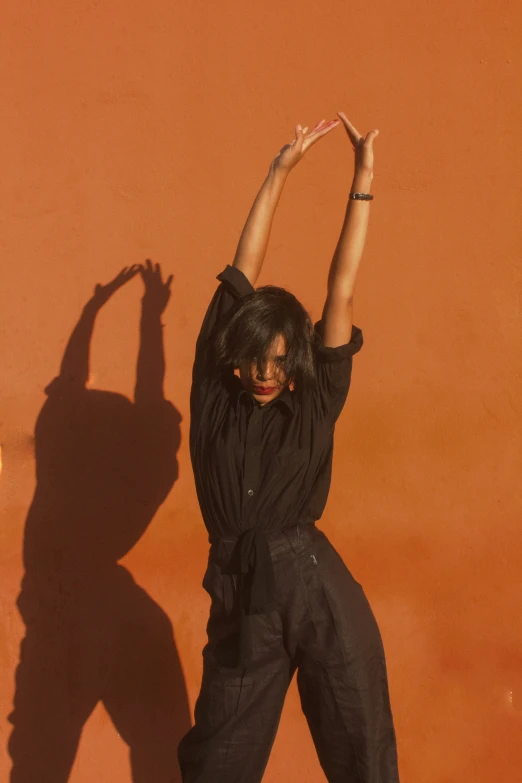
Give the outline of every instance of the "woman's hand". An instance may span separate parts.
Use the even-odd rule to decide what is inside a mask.
[[[309,133],[307,127],[303,128],[299,125],[296,126],[295,135],[295,139],[290,143],[283,146],[272,162],[271,169],[282,170],[288,172],[298,163],[310,147],[332,130],[339,124],[339,120],[321,120]]]
[[[137,275],[141,268],[140,264],[126,267],[121,270],[115,278],[105,285],[97,284],[95,287],[94,293],[89,303],[97,309],[102,307],[116,291]]]
[[[351,123],[343,112],[338,112],[338,115],[344,125],[349,138],[353,146],[355,154],[355,168],[357,172],[364,172],[372,174],[374,162],[373,143],[379,132],[378,130],[370,130],[364,138]]]
[[[163,283],[161,269],[159,264],[152,265],[151,260],[146,260],[145,266],[140,266],[141,275],[144,285],[145,290],[142,300],[144,306],[149,306],[161,314],[165,310],[171,295],[170,287],[174,276],[170,275]]]

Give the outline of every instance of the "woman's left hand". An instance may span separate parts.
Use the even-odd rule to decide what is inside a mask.
[[[343,123],[350,140],[353,146],[355,154],[355,167],[357,171],[372,173],[374,162],[373,143],[375,138],[379,134],[379,130],[370,130],[364,138],[351,123],[343,112],[338,112],[339,117]]]
[[[323,119],[309,132],[307,127],[303,128],[299,125],[296,126],[295,135],[295,139],[290,143],[283,146],[272,162],[271,168],[282,170],[289,172],[301,159],[310,147],[332,130],[339,124],[339,120],[333,120],[327,121]]]

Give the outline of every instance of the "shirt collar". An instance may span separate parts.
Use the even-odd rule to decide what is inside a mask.
[[[282,392],[272,401],[262,407],[271,407],[274,405],[280,408],[286,414],[293,415],[295,411],[294,406],[294,401],[293,396],[288,386],[285,386]],[[234,375],[234,379],[232,399],[236,414],[239,414],[239,406],[242,399],[249,400],[254,403],[252,396],[244,389],[239,378]]]

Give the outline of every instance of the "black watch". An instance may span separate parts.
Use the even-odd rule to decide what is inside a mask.
[[[373,200],[373,195],[366,193],[351,192],[348,197],[353,200],[364,200],[366,201]]]

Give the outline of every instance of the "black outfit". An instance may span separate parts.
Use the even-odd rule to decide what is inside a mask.
[[[354,326],[349,344],[333,348],[322,345],[322,322],[315,324],[317,386],[299,393],[286,388],[277,398],[261,407],[244,389],[232,368],[218,369],[212,363],[212,338],[237,300],[255,291],[241,271],[229,265],[218,277],[220,284],[207,311],[197,343],[192,385],[190,447],[198,498],[211,543],[208,567],[203,584],[212,599],[201,691],[195,708],[195,725],[180,744],[179,757],[184,783],[256,783],[262,779],[288,687],[296,668],[302,704],[324,772],[331,783],[398,783],[394,727],[389,702],[384,652],[376,622],[362,590],[322,532],[315,525],[326,504],[331,478],[334,428],[349,391],[353,356],[362,346],[362,332]]]

